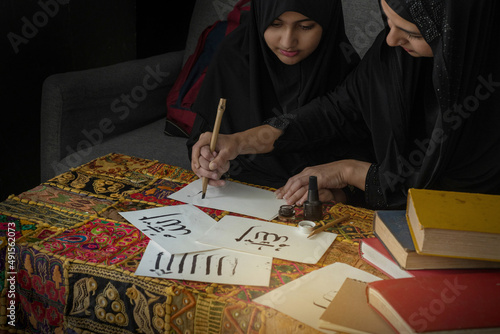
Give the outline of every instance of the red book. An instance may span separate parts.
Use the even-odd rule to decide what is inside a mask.
[[[367,296],[369,304],[396,330],[401,333],[415,333],[452,330],[460,331],[474,329],[474,333],[485,330],[492,332],[500,330],[500,274],[496,272],[483,273],[448,275],[438,275],[378,281],[367,284]]]

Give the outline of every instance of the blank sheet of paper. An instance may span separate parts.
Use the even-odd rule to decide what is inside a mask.
[[[198,179],[177,192],[169,196],[169,198],[182,202],[204,207],[232,212],[250,216],[267,220],[271,220],[277,216],[280,206],[287,203],[283,200],[276,199],[274,192],[267,190],[255,187],[234,182],[226,181],[226,185],[222,187],[216,187],[208,186],[206,197],[202,200],[202,180]]]
[[[276,223],[241,217],[227,215],[209,229],[198,241],[202,243],[218,247],[226,248],[249,253],[305,263],[317,263],[336,238],[337,234],[326,232],[322,232],[310,239],[307,238],[308,234],[301,233],[297,226],[289,226]]]

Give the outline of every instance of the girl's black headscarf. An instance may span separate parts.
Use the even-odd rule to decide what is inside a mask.
[[[285,114],[334,89],[359,62],[359,57],[345,35],[343,13],[340,0],[252,0],[250,12],[242,18],[242,24],[224,39],[210,65],[193,109],[198,115],[188,143],[188,148],[193,145],[201,133],[212,129],[219,99],[227,98],[227,105],[220,131],[227,134],[242,131],[262,124],[266,119]],[[295,65],[284,65],[269,48],[264,39],[264,32],[273,21],[286,11],[298,12],[320,24],[323,29],[322,37],[318,48],[306,59]],[[289,154],[282,156],[270,155],[262,156],[241,156],[233,163],[231,175],[240,180],[277,187],[284,184],[288,178],[316,161],[310,161],[308,156],[303,154]]]
[[[269,75],[273,84],[275,93],[280,105],[281,112],[294,109],[304,104],[323,93],[327,92],[329,88],[333,89],[352,67],[353,63],[359,61],[357,54],[350,61],[342,48],[350,47],[344,32],[344,22],[341,1],[317,0],[313,1],[297,0],[254,0],[252,4],[252,11],[256,29],[252,31],[259,33],[253,37],[258,41],[251,52],[256,56],[263,57],[265,70]],[[292,66],[284,64],[269,50],[264,39],[264,32],[273,21],[282,14],[288,11],[298,12],[320,24],[323,29],[323,34],[321,42],[316,51],[300,63]]]

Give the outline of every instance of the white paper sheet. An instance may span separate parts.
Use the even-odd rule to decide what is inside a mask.
[[[269,286],[272,264],[272,258],[260,256],[223,249],[219,249],[210,251],[186,254],[180,254],[172,255],[167,252],[156,243],[151,240],[135,273],[136,275],[160,278],[188,280],[213,283],[238,285]]]
[[[176,205],[135,211],[123,212],[118,213],[152,240],[159,244],[164,249],[171,254],[197,252],[215,249],[216,247],[198,243],[196,240],[200,237],[213,226],[217,222],[197,207],[190,205]]]
[[[366,272],[343,263],[335,263],[310,273],[270,292],[253,300],[255,302],[273,308],[322,332],[327,333],[333,332],[319,328],[319,319],[326,309],[315,305],[315,301],[322,299],[325,294],[330,294],[334,291],[338,291],[347,277],[365,282],[370,282],[380,280],[380,278]]]
[[[272,191],[267,190],[238,183],[227,181],[225,187],[216,187],[208,186],[205,198],[202,200],[202,180],[198,179],[177,192],[168,197],[181,202],[192,204],[198,206],[233,212],[267,220],[271,220],[277,216],[280,206],[287,203],[283,200],[279,200]]]
[[[320,259],[336,238],[337,234],[326,232],[322,232],[318,234],[313,238],[308,239],[306,234],[301,233],[297,226],[290,226],[253,219],[227,215],[222,218],[219,222],[211,227],[198,241],[204,244],[245,252],[299,262],[306,263],[316,263]]]

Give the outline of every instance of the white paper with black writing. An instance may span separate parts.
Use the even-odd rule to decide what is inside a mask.
[[[285,200],[277,199],[274,192],[267,190],[247,185],[229,181],[222,187],[216,187],[208,186],[205,198],[202,200],[202,180],[198,179],[180,190],[169,196],[169,198],[185,203],[192,204],[198,206],[222,210],[268,220],[271,220],[277,216],[280,206],[286,204]]]
[[[152,240],[149,243],[135,274],[141,276],[172,279],[186,280],[224,284],[238,285],[269,286],[272,263],[272,258],[223,249],[219,249],[202,252],[171,255]]]
[[[118,213],[152,240],[159,244],[162,248],[172,254],[204,251],[214,249],[218,247],[198,243],[196,240],[212,227],[217,222],[197,207],[190,205],[179,205],[175,206],[168,206],[143,210],[123,212]]]
[[[198,241],[204,244],[260,255],[278,258],[293,261],[312,264],[317,263],[336,238],[337,234],[326,232],[317,233],[314,237],[307,239],[308,234],[301,233],[298,227],[235,216],[227,215],[209,229]]]

